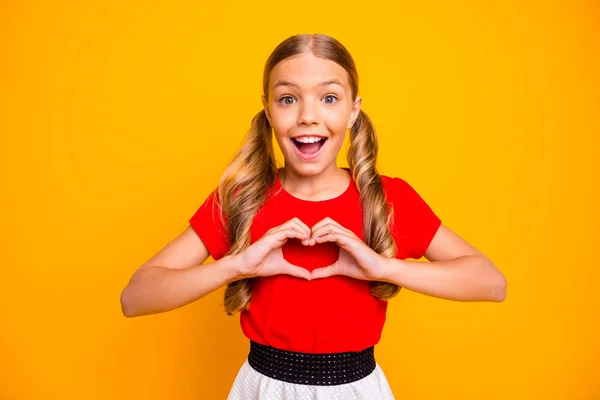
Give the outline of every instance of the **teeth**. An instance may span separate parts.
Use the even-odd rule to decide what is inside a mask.
[[[308,137],[304,137],[302,138],[294,138],[294,140],[295,140],[302,143],[314,143],[324,139],[325,138]]]

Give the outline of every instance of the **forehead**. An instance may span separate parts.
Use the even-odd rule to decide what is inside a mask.
[[[317,86],[319,83],[331,81],[339,81],[346,89],[348,86],[348,79],[347,72],[338,64],[332,61],[316,57],[310,53],[290,57],[277,64],[271,72],[269,82],[269,88],[272,90],[278,83],[285,82],[290,82],[301,88],[305,88],[309,89]]]

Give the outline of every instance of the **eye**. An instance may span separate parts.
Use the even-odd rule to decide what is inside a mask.
[[[330,99],[334,99],[335,101],[328,102],[326,101],[327,104],[334,104],[338,100],[336,96],[332,95],[329,95],[325,96],[325,99],[330,98]]]
[[[292,104],[294,104],[286,101],[288,99],[294,100],[293,97],[289,96],[284,96],[278,101],[283,104],[282,105],[287,106]],[[283,103],[282,102],[283,100]]]

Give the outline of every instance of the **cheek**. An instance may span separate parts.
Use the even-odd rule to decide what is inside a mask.
[[[323,120],[330,131],[334,133],[343,134],[346,132],[350,114],[345,112],[337,111],[332,110],[323,114]]]
[[[345,136],[346,135],[342,132],[333,136],[333,137],[328,140],[328,151],[332,154],[338,154],[340,151],[344,142]]]
[[[296,117],[294,113],[289,111],[275,111],[277,112],[272,112],[271,117],[273,128],[277,131],[281,132],[285,132],[291,127],[295,125],[296,121]]]

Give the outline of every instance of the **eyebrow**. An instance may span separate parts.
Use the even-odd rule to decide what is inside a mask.
[[[295,84],[291,82],[283,80],[280,80],[276,82],[277,83],[273,86],[273,90],[280,86],[289,86],[297,88],[299,87]],[[317,87],[328,86],[330,85],[335,84],[339,85],[343,87],[342,83],[338,80],[337,79],[333,79],[331,80],[325,81],[320,83],[315,86]]]

